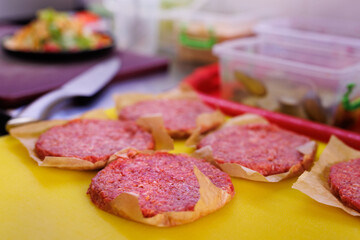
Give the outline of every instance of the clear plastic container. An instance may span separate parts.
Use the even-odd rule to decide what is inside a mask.
[[[253,27],[261,20],[268,16],[272,16],[272,13],[264,11],[260,11],[228,12],[219,12],[201,11],[196,11],[178,20],[176,35],[177,35],[177,45],[178,55],[181,60],[196,62],[211,62],[218,59],[212,54],[212,47],[217,43],[218,43],[239,38],[249,37],[254,35]]]
[[[303,48],[304,52],[296,48],[292,48],[279,42],[270,43],[257,38],[240,39],[215,45],[213,52],[220,58],[222,87],[222,94],[224,98],[263,108],[274,111],[282,112],[300,117],[330,124],[334,124],[340,112],[342,96],[347,92],[347,86],[351,83],[358,84],[351,96],[360,96],[360,62],[355,60],[351,56],[344,54],[342,61],[334,61],[330,53],[323,50],[317,51]]]
[[[279,18],[270,20],[264,21],[256,25],[254,29],[260,38],[268,42],[277,41],[283,42],[295,46],[303,46],[316,49],[322,49],[330,52],[335,57],[344,54],[360,58],[360,23],[349,21],[343,21],[331,19],[311,18]]]

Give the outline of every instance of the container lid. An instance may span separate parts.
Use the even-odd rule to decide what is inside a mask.
[[[291,38],[302,39],[300,40],[320,41],[326,43],[333,43],[343,45],[355,46],[360,48],[360,23],[356,22],[339,20],[319,18],[278,18],[260,22],[254,27],[254,31],[262,38],[262,34],[268,34],[279,35],[285,37],[289,37],[288,41],[292,41],[296,40]]]
[[[216,44],[213,49],[213,53],[217,56],[221,58],[230,57],[236,59],[246,59],[247,63],[256,62],[260,62],[269,66],[273,66],[275,65],[282,68],[286,71],[296,71],[301,72],[308,71],[312,71],[313,74],[326,74],[330,80],[332,75],[358,73],[360,70],[360,60],[353,64],[347,67],[336,69],[331,68],[292,60],[266,55],[256,51],[256,48],[260,46],[265,41],[257,37],[242,39],[229,41],[222,43]]]

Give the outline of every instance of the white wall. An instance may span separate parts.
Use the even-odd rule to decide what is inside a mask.
[[[360,0],[305,0],[304,13],[311,16],[318,16],[330,18],[336,18],[349,20],[360,21]]]
[[[279,11],[284,15],[301,16],[311,16],[331,18],[360,21],[360,0],[210,0],[208,4],[208,8],[215,9],[223,8],[232,10],[235,9],[248,10],[268,8],[269,9],[275,9]]]

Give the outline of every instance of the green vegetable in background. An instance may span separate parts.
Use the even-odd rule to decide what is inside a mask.
[[[79,47],[81,49],[86,49],[91,47],[91,43],[90,39],[89,39],[85,37],[78,37],[74,39],[76,40],[75,41],[78,48]]]
[[[347,91],[344,95],[342,99],[342,102],[344,109],[349,110],[354,110],[360,107],[360,98],[356,99],[351,102],[350,101],[350,97],[349,97],[353,90],[356,86],[356,84],[352,83],[348,85],[347,86]]]
[[[58,12],[53,9],[49,8],[50,9],[45,9],[38,12],[38,18],[41,20],[49,22],[53,22],[57,19],[60,18],[65,18],[69,16],[69,14],[62,12]]]
[[[44,9],[46,10],[39,11],[38,14],[38,18],[41,20],[45,21],[50,22],[54,21],[56,13],[53,9]]]

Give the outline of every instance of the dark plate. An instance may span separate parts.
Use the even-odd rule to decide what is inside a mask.
[[[100,33],[110,37],[112,44],[108,46],[101,48],[93,50],[72,51],[65,52],[67,51],[57,52],[41,52],[21,51],[13,50],[6,48],[4,43],[6,39],[13,35],[7,35],[2,38],[1,45],[2,50],[9,55],[20,58],[24,59],[47,60],[68,60],[83,59],[96,57],[105,55],[111,53],[115,49],[114,38],[110,34],[106,33]]]

